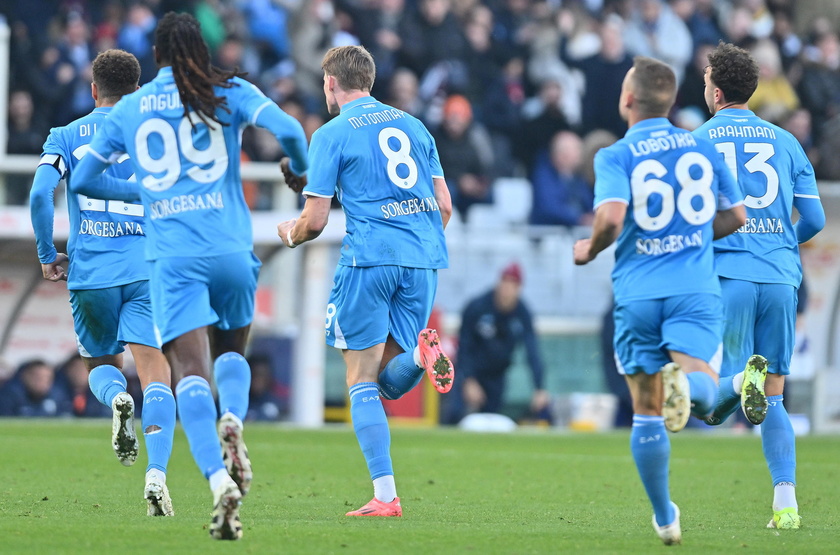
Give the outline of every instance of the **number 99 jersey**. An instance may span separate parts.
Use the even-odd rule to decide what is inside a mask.
[[[91,143],[91,153],[106,162],[113,162],[123,153],[128,153],[135,167],[137,180],[141,183],[141,198],[146,210],[147,232],[146,259],[153,260],[166,256],[208,257],[251,250],[253,241],[250,213],[244,198],[239,170],[241,132],[244,127],[255,122],[260,112],[272,102],[244,79],[233,77],[231,88],[215,87],[215,95],[226,97],[228,110],[217,108],[216,115],[225,125],[211,121],[207,126],[194,111],[186,118],[171,67],[162,67],[154,80],[119,101]]]
[[[628,205],[623,228],[617,242],[613,275],[614,294],[617,303],[697,293],[721,294],[713,257],[713,221],[717,212],[742,204],[743,196],[737,184],[710,142],[696,138],[686,131],[673,126],[664,118],[653,118],[642,121],[631,127],[623,138],[612,145],[599,151],[595,158],[595,208],[606,202],[621,202]]]
[[[449,266],[441,216],[435,196],[433,177],[444,178],[434,141],[425,126],[412,116],[367,96],[344,104],[339,115],[314,132],[308,153],[311,163],[304,195],[329,198],[337,195],[346,215],[346,235],[343,240],[339,265],[365,267],[387,265],[396,265],[412,268],[441,269]]]

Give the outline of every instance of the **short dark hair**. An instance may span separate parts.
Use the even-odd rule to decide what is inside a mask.
[[[759,76],[759,68],[757,63],[748,51],[729,43],[721,42],[708,56],[710,71],[709,77],[714,86],[721,90],[726,101],[741,104],[747,102],[756,90]]]
[[[101,98],[117,100],[123,96],[136,90],[139,80],[141,71],[139,63],[135,56],[123,50],[117,49],[108,49],[97,55],[92,64],[93,81],[96,85]]]
[[[665,116],[670,110],[675,100],[676,94],[676,79],[674,71],[664,62],[646,56],[636,56],[633,60],[634,74],[632,78],[634,97],[639,113],[648,116]]]
[[[356,90],[369,92],[374,83],[376,70],[373,58],[369,52],[362,46],[350,45],[331,48],[325,55],[321,65],[322,68],[327,75],[335,77],[340,88],[346,91]]]

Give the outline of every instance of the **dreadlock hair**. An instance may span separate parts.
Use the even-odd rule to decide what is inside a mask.
[[[241,77],[245,75],[235,68],[231,71],[225,71],[212,65],[209,50],[202,37],[199,23],[192,15],[169,12],[161,20],[155,32],[155,47],[161,62],[171,65],[173,74],[184,109],[184,115],[188,118],[190,110],[194,111],[205,124],[212,128],[211,121],[224,125],[215,113],[219,107],[230,113],[225,96],[215,96],[214,86],[229,88],[235,86],[229,80],[234,77]]]
[[[135,56],[123,50],[117,49],[108,49],[98,54],[92,63],[93,82],[96,84],[100,98],[110,100],[118,100],[123,96],[136,91],[141,72],[139,63]]]

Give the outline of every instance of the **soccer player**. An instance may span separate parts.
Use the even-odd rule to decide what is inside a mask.
[[[706,416],[714,405],[722,336],[720,288],[713,264],[712,239],[730,234],[744,223],[745,213],[739,188],[711,144],[671,125],[666,118],[676,97],[676,81],[672,69],[660,61],[638,56],[624,79],[618,109],[630,127],[623,139],[599,151],[595,159],[595,217],[592,237],[575,242],[574,263],[584,265],[617,240],[612,278],[615,298],[615,355],[619,371],[625,375],[633,401],[634,416],[630,440],[633,458],[654,510],[653,527],[667,545],[681,543],[680,511],[670,499],[668,479],[670,448],[666,427],[674,432],[685,426],[691,400],[696,415]]]
[[[188,14],[168,13],[161,19],[155,33],[155,56],[160,69],[155,79],[121,101],[102,124],[70,184],[74,192],[130,196],[139,192],[147,217],[147,257],[151,262],[151,293],[155,328],[177,384],[178,413],[195,461],[208,481],[215,500],[209,532],[213,538],[231,540],[242,538],[239,504],[251,485],[251,464],[242,437],[242,421],[247,411],[251,371],[243,355],[253,315],[259,262],[254,254],[250,214],[244,198],[239,171],[241,128],[252,123],[271,131],[291,156],[291,169],[300,176],[307,171],[306,139],[301,125],[233,71],[223,71],[211,65],[209,52],[196,19]],[[139,184],[122,188],[103,187],[94,177],[124,153],[129,153]],[[212,367],[222,415],[216,433],[217,412],[209,382]]]
[[[803,278],[798,244],[809,240],[821,230],[826,221],[812,167],[799,142],[788,132],[759,118],[746,106],[757,85],[760,69],[748,52],[731,44],[721,44],[709,54],[709,65],[705,71],[705,99],[713,117],[694,132],[696,136],[711,140],[744,191],[747,221],[738,233],[717,241],[713,248],[723,296],[725,345],[717,406],[706,422],[720,425],[741,404],[748,420],[761,425],[763,450],[774,486],[773,515],[768,528],[797,529],[800,525],[795,490],[795,441],[790,419],[782,403],[785,378],[790,372],[798,289]],[[792,221],[793,207],[799,214],[798,223]]]
[[[390,451],[390,431],[380,398],[396,399],[416,386],[425,371],[438,391],[444,393],[450,390],[454,373],[451,362],[441,350],[437,330],[424,328],[430,316],[437,285],[437,270],[449,265],[443,232],[453,209],[433,139],[419,120],[370,96],[376,68],[370,53],[358,45],[330,49],[323,58],[324,88],[328,110],[337,116],[314,133],[310,148],[312,165],[303,194],[307,197],[300,218],[278,224],[278,234],[290,248],[317,237],[327,223],[331,198],[337,194],[346,216],[346,232],[326,314],[326,342],[341,350],[346,364],[352,422],[373,482],[374,499],[348,516],[402,516],[402,511],[395,484]]]
[[[166,483],[166,469],[171,454],[175,422],[175,402],[171,389],[170,369],[157,344],[152,318],[149,291],[149,267],[144,258],[145,236],[144,208],[140,205],[67,194],[70,227],[67,254],[57,252],[53,243],[54,191],[62,178],[68,179],[86,152],[97,128],[101,126],[121,97],[137,90],[141,67],[135,57],[125,51],[113,49],[99,53],[92,65],[93,81],[91,89],[96,108],[92,113],[60,128],[54,128],[45,142],[30,194],[31,217],[44,278],[51,281],[67,280],[78,348],[88,370],[90,387],[99,401],[113,409],[112,446],[123,465],[132,465],[137,457],[138,444],[134,427],[134,403],[126,388],[126,380],[121,372],[124,346],[129,345],[144,392],[142,421],[148,458],[145,491],[149,516],[172,516],[173,511]],[[128,179],[133,172],[130,162],[122,159],[108,171],[114,176]],[[61,265],[69,260],[69,266],[67,270]]]

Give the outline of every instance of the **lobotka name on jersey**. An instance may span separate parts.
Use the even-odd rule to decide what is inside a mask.
[[[628,143],[629,148],[634,157],[640,157],[655,153],[684,148],[695,147],[696,143],[694,136],[688,133],[680,133],[670,134],[666,131],[658,131],[650,134],[650,138]]]
[[[783,233],[785,232],[782,220],[781,218],[756,218],[747,218],[746,222],[743,226],[736,230],[736,233],[762,234],[769,233]]]
[[[678,252],[688,248],[701,247],[703,243],[702,230],[698,230],[688,235],[670,235],[660,238],[636,238],[636,253],[648,256],[656,256]]]

